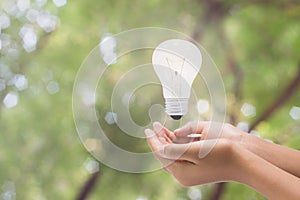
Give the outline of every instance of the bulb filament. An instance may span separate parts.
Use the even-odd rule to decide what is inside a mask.
[[[169,67],[170,72],[172,76],[172,80],[174,81],[179,78],[180,80],[180,77],[178,77],[178,71],[180,71],[179,75],[181,75],[183,70],[183,67],[185,62],[185,58],[181,59],[183,60],[174,61],[171,59],[166,57],[166,59],[165,57],[167,63]],[[180,95],[181,92],[181,81],[176,81],[179,82],[178,91]],[[172,70],[173,69],[175,68],[175,70]],[[181,66],[180,64],[181,61]],[[174,73],[172,72],[174,71]],[[174,75],[175,73],[175,77]],[[173,66],[174,65],[176,66]]]

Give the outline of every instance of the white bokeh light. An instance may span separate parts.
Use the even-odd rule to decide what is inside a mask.
[[[116,47],[116,41],[115,37],[111,35],[108,35],[103,37],[100,43],[100,50],[103,55],[111,53],[113,53]]]
[[[115,64],[117,61],[117,54],[113,52],[108,54],[103,55],[103,61],[108,65]]]
[[[244,122],[239,122],[236,127],[241,130],[245,132],[249,132],[249,127],[250,129],[249,124],[250,123]]]
[[[92,174],[98,172],[100,170],[99,163],[94,159],[90,157],[88,158],[87,158],[83,165],[84,165],[85,169],[89,172],[88,173]]]
[[[16,74],[14,77],[15,81],[14,79],[14,84],[17,89],[20,90],[24,90],[28,88],[28,81],[26,77],[24,75],[20,74]]]
[[[103,61],[108,65],[115,64],[117,61],[117,54],[115,52],[116,45],[117,45],[115,37],[109,34],[105,36],[104,36],[101,41],[99,45],[100,52],[101,52],[103,57]]]
[[[5,29],[9,27],[10,25],[10,19],[8,15],[4,13],[1,13],[0,16],[0,30],[3,29]]]
[[[46,32],[51,32],[55,30],[59,20],[58,17],[55,16],[50,14],[47,12],[40,12],[38,16],[37,21],[38,25]]]
[[[201,200],[202,198],[202,193],[200,189],[193,187],[189,189],[187,193],[188,197],[192,200]]]
[[[59,92],[59,88],[60,90],[59,85],[56,81],[50,81],[47,85],[46,90],[47,88],[48,93],[52,95],[58,92]]]
[[[254,117],[256,114],[256,108],[252,105],[248,103],[244,103],[241,109],[241,113],[242,112],[244,116],[249,117]]]
[[[16,106],[18,103],[18,93],[14,92],[9,92],[5,97],[3,100],[4,105],[8,108],[12,108]]]
[[[88,90],[83,90],[81,94],[82,99],[84,104],[88,106],[90,106],[95,105],[96,101],[96,95],[94,91]]]
[[[58,7],[61,7],[67,4],[67,0],[52,0],[54,4]]]
[[[85,83],[81,83],[79,88],[81,98],[83,102],[86,106],[91,106],[95,105],[96,101],[96,95],[95,91],[88,87],[89,86]]]
[[[26,18],[32,23],[35,23],[39,14],[39,11],[38,11],[34,9],[29,9],[26,14]]]
[[[5,200],[15,200],[16,198],[16,190],[15,183],[12,181],[5,181],[1,187],[1,188],[3,192],[3,193],[0,194],[0,199]]]
[[[17,5],[18,9],[22,12],[27,10],[30,6],[30,0],[18,0]]]
[[[148,200],[148,198],[144,196],[140,196],[135,199],[137,200]]]
[[[197,109],[199,114],[203,114],[208,112],[209,110],[209,103],[208,101],[204,99],[200,99],[197,103]]]
[[[22,39],[23,38],[27,32],[34,31],[33,28],[33,26],[29,24],[25,24],[20,28],[19,35]]]
[[[113,124],[117,122],[117,114],[113,112],[107,112],[104,119],[105,119],[105,120],[109,125]]]
[[[37,37],[36,33],[33,31],[29,31],[27,32],[26,32],[23,38],[23,47],[27,52],[31,52],[35,50],[36,50],[36,46],[38,38]]]
[[[2,8],[10,15],[15,16],[18,12],[18,8],[15,1],[7,0],[6,2],[5,0],[2,4]]]
[[[36,45],[38,40],[37,34],[36,34],[34,29],[32,25],[28,24],[24,24],[20,30],[19,32],[19,36],[22,38],[23,42],[23,47],[27,52],[31,52],[35,50],[36,49]]]
[[[292,119],[297,120],[299,120],[300,118],[300,107],[293,106],[290,111],[289,114],[290,115]]]

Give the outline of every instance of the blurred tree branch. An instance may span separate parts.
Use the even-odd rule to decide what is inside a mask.
[[[99,171],[91,175],[87,181],[85,183],[81,189],[79,193],[76,198],[76,200],[83,200],[87,199],[88,195],[92,192],[93,189],[96,185],[98,177],[99,179],[100,173]]]
[[[220,22],[228,12],[229,8],[226,4],[222,3],[217,0],[209,0],[201,1],[203,0],[198,0],[198,3],[203,6],[202,10],[204,11],[203,15],[200,15],[196,24],[197,24],[192,34],[192,38],[197,41],[201,40],[201,37],[204,31],[211,23],[216,22]]]
[[[279,95],[277,99],[275,99],[273,103],[271,103],[259,117],[254,121],[250,127],[250,131],[251,130],[258,126],[257,125],[263,121],[267,120],[270,116],[271,117],[274,112],[279,109],[282,105],[288,101],[290,97],[294,94],[296,90],[300,85],[300,62],[299,60],[298,67],[298,71],[296,75]]]

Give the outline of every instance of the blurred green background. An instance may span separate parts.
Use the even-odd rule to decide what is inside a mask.
[[[227,121],[244,129],[254,128],[257,134],[276,143],[300,149],[300,92],[299,88],[300,54],[300,3],[296,0],[259,0],[226,0],[192,0],[188,1],[136,0],[129,1],[121,0],[76,1],[56,0],[1,0],[0,17],[0,104],[0,199],[6,200],[19,199],[84,199],[79,196],[87,187],[88,199],[107,199],[150,200],[171,199],[178,200],[215,199],[232,200],[249,199],[265,199],[253,190],[237,183],[231,183],[224,185],[209,185],[186,188],[182,187],[162,170],[144,174],[131,174],[119,172],[95,161],[82,145],[76,131],[72,116],[72,92],[74,80],[81,63],[91,50],[108,34],[115,34],[132,28],[152,26],[173,29],[191,36],[206,49],[218,66],[224,80],[227,96]],[[143,112],[138,112],[140,123],[147,122],[148,118],[143,120]],[[112,86],[107,83],[107,89]]]

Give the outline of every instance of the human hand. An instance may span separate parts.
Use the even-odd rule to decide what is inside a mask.
[[[300,178],[300,173],[299,166],[295,165],[295,161],[299,159],[299,151],[280,145],[269,142],[255,136],[242,131],[235,127],[230,124],[222,124],[214,122],[205,121],[194,122],[190,122],[174,131],[173,141],[177,143],[186,143],[186,136],[192,133],[202,134],[201,140],[214,139],[218,138],[223,139],[227,139],[239,146],[241,150],[242,149],[249,151],[254,154],[287,172],[292,174]]]
[[[299,160],[299,152],[295,150],[284,147],[253,137],[247,137],[247,134],[230,125],[220,126],[220,124],[212,124],[212,122],[201,123],[191,123],[173,132],[170,131],[158,123],[154,123],[154,131],[148,129],[145,131],[147,138],[149,144],[156,157],[160,160],[166,170],[170,173],[184,186],[190,186],[223,181],[236,181],[247,185],[253,188],[265,196],[269,199],[299,199],[300,193],[298,189],[300,185],[299,172],[299,168],[295,161]],[[172,143],[176,141],[191,133],[202,133],[201,140],[188,143]],[[245,144],[249,143],[250,147],[246,148],[239,141],[243,140],[246,135]],[[217,135],[213,131],[219,131]],[[204,157],[202,152],[205,152]]]
[[[187,141],[187,136],[192,133],[201,134],[201,140],[215,139],[219,138],[228,139],[234,142],[242,142],[244,136],[248,135],[248,134],[227,123],[223,123],[208,121],[193,121],[195,122],[190,122],[183,126],[184,127],[179,128],[174,131],[174,137],[171,139],[176,143],[185,143],[190,141],[188,139]],[[200,140],[197,138],[193,140],[195,141]]]
[[[238,173],[237,167],[239,163],[237,147],[228,139],[216,139],[204,140],[181,144],[175,144],[172,142],[176,137],[173,133],[158,123],[154,123],[154,132],[148,128],[145,132],[150,146],[155,155],[167,171],[173,175],[182,185],[187,186],[223,181],[235,180]],[[205,157],[201,156],[201,152],[209,152]]]

